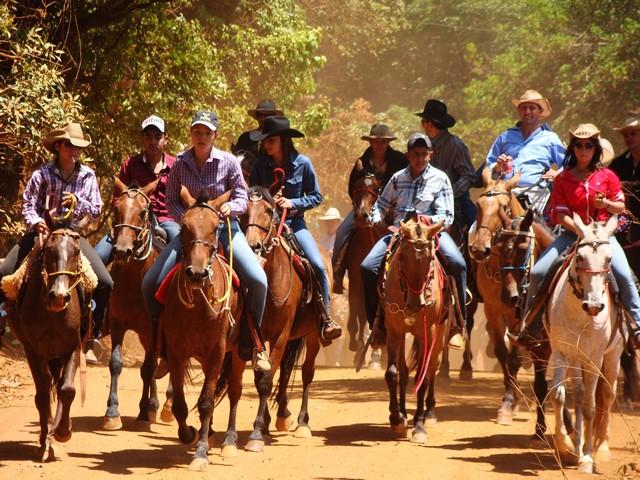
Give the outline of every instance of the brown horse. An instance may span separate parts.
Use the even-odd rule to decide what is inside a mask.
[[[367,318],[364,301],[365,295],[360,269],[360,265],[371,249],[379,239],[380,235],[374,227],[371,221],[372,208],[380,193],[381,181],[379,177],[371,173],[357,179],[354,184],[352,192],[352,199],[355,229],[348,246],[346,254],[349,284],[348,294],[349,308],[348,328],[349,334],[349,350],[356,352],[360,351],[364,346],[364,339],[367,323]]]
[[[118,381],[122,368],[122,348],[124,336],[128,329],[136,332],[145,351],[145,358],[140,370],[143,386],[142,396],[139,405],[138,421],[155,422],[158,405],[156,382],[153,376],[156,365],[157,324],[153,326],[145,307],[140,286],[143,277],[158,256],[160,250],[154,244],[151,205],[148,195],[156,188],[158,181],[154,181],[142,188],[133,187],[129,188],[116,177],[115,182],[115,190],[117,197],[115,204],[115,213],[116,223],[113,227],[113,253],[114,261],[111,267],[111,275],[114,282],[114,288],[110,298],[109,315],[112,349],[109,365],[111,380],[109,395],[103,425],[105,430],[116,430],[123,427],[119,412]],[[172,419],[169,399],[162,412],[163,420],[168,421]]]
[[[525,211],[511,191],[517,184],[520,177],[519,173],[507,181],[491,179],[491,171],[487,168],[483,171],[484,189],[478,200],[477,226],[475,236],[470,242],[469,253],[477,263],[477,286],[483,298],[488,331],[495,348],[495,353],[503,371],[505,391],[497,418],[499,424],[510,425],[520,397],[520,388],[516,377],[521,364],[521,351],[506,338],[507,331],[517,332],[520,327],[522,302],[525,296],[522,286],[527,281],[530,264],[553,240],[553,236],[544,226],[533,220],[532,212],[525,216]],[[550,353],[547,348],[532,353],[535,370],[534,390],[538,399],[538,416],[535,438],[541,438],[546,428],[542,406],[547,389],[545,377],[546,362]]]
[[[181,233],[182,251],[182,262],[170,282],[166,301],[159,328],[160,349],[166,355],[174,397],[172,411],[178,423],[178,435],[181,442],[195,446],[195,453],[189,468],[193,470],[204,470],[208,463],[209,440],[213,440],[212,420],[214,407],[226,391],[229,395],[230,407],[229,421],[222,452],[223,456],[232,456],[236,454],[237,431],[235,426],[237,405],[242,392],[242,374],[246,365],[238,355],[236,344],[229,339],[232,328],[240,319],[242,309],[239,289],[233,285],[228,267],[217,254],[218,243],[217,228],[220,222],[218,208],[230,198],[230,191],[210,202],[202,194],[196,202],[190,197],[182,221]],[[200,362],[204,376],[203,386],[198,401],[198,409],[201,424],[198,432],[187,423],[188,410],[183,389],[189,361],[191,356]]]
[[[306,354],[302,369],[303,391],[301,408],[298,416],[296,436],[310,437],[308,406],[309,389],[315,373],[315,360],[320,348],[318,320],[313,304],[306,303],[304,282],[294,264],[296,260],[289,240],[278,232],[279,218],[271,195],[279,190],[281,183],[277,181],[268,189],[256,186],[250,188],[248,208],[242,222],[249,245],[262,256],[268,281],[268,292],[261,330],[270,347],[271,372],[255,372],[255,383],[259,394],[260,402],[253,429],[245,449],[252,451],[262,451],[264,447],[264,435],[268,435],[271,418],[268,409],[268,400],[273,388],[273,380],[276,369],[280,369],[276,399],[278,406],[276,428],[281,431],[288,431],[292,423],[291,413],[288,409],[287,386],[302,347],[306,345]]]
[[[81,331],[83,308],[77,286],[80,280],[81,267],[80,254],[80,234],[67,228],[60,228],[53,231],[46,241],[42,253],[34,263],[28,275],[22,296],[11,315],[11,327],[23,345],[36,388],[35,401],[40,420],[40,457],[42,461],[53,460],[55,456],[52,444],[53,439],[62,442],[68,441],[72,434],[70,415],[70,408],[76,393],[74,381],[82,348]],[[52,395],[58,399],[56,411],[53,419],[51,409]]]
[[[423,223],[414,213],[401,223],[399,244],[389,259],[382,300],[385,310],[385,321],[387,332],[388,367],[385,376],[390,395],[389,418],[391,427],[394,432],[406,434],[407,420],[405,401],[409,370],[405,360],[405,335],[410,332],[414,337],[413,353],[417,369],[416,377],[417,405],[411,442],[424,443],[426,439],[425,420],[435,421],[435,379],[441,353],[444,347],[448,327],[445,322],[448,315],[447,294],[445,290],[445,274],[436,257],[437,234],[443,227],[443,221],[431,226]]]

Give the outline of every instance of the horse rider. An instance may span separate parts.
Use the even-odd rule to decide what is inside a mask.
[[[357,180],[368,174],[373,174],[381,179],[381,191],[395,173],[407,167],[408,163],[404,154],[392,148],[389,144],[396,139],[387,125],[377,123],[371,126],[369,135],[363,135],[361,139],[369,142],[369,146],[355,163],[350,175],[348,188],[349,196],[353,199],[353,188]],[[347,215],[337,231],[332,257],[333,272],[334,276],[333,292],[338,294],[343,293],[343,280],[347,268],[346,251],[349,240],[355,229],[353,209]]]
[[[53,156],[51,161],[34,171],[26,185],[23,195],[22,215],[27,231],[18,243],[10,250],[0,268],[0,278],[13,273],[32,249],[39,237],[45,237],[50,233],[50,228],[45,219],[45,213],[52,210],[72,211],[71,224],[79,224],[86,216],[97,218],[101,212],[102,203],[95,173],[92,169],[84,165],[80,160],[83,149],[91,144],[90,136],[84,134],[80,123],[69,122],[51,131],[43,141],[43,145]],[[98,284],[93,293],[94,304],[92,340],[100,338],[103,319],[113,285],[110,275],[97,253],[85,238],[80,236],[80,249],[88,260],[98,279]],[[5,298],[4,293],[0,291],[0,300],[4,302]]]
[[[143,152],[129,157],[120,168],[118,177],[126,186],[135,185],[141,187],[158,180],[158,185],[150,194],[152,224],[165,232],[167,244],[180,233],[180,225],[171,218],[166,205],[166,188],[170,169],[175,162],[175,158],[164,151],[167,140],[167,136],[164,119],[152,114],[141,123],[141,140],[143,147]],[[98,254],[106,265],[110,262],[113,245],[113,238],[107,233],[95,247]]]
[[[535,90],[527,90],[518,98],[511,101],[518,111],[519,120],[517,124],[500,134],[494,142],[486,158],[486,165],[492,168],[494,178],[510,178],[515,171],[519,171],[521,176],[517,187],[513,191],[526,209],[533,205],[541,215],[548,198],[548,189],[539,184],[543,181],[552,182],[558,171],[550,169],[552,165],[561,166],[564,160],[565,148],[560,139],[543,120],[551,114],[550,102]]]
[[[267,288],[266,275],[254,255],[239,227],[237,219],[247,208],[247,194],[239,164],[233,154],[217,149],[214,144],[219,126],[219,121],[216,113],[209,111],[198,111],[192,119],[190,131],[192,146],[178,155],[169,175],[166,196],[167,208],[174,221],[180,223],[185,210],[180,200],[181,187],[185,186],[192,197],[197,198],[202,189],[206,189],[211,199],[216,198],[229,190],[232,191],[230,200],[219,207],[220,214],[229,218],[231,223],[232,237],[230,240],[225,224],[221,223],[218,235],[219,241],[228,257],[230,246],[233,251],[234,268],[246,290],[246,314],[249,322],[254,322],[258,335],[266,300]],[[180,235],[171,240],[163,250],[153,265],[145,275],[142,282],[142,291],[150,318],[157,322],[163,306],[155,299],[155,294],[162,281],[178,261],[182,248]],[[254,346],[252,365],[255,370],[269,371],[271,367],[263,342],[259,339]]]
[[[234,153],[240,150],[248,151],[256,158],[260,153],[260,142],[252,140],[250,137],[251,132],[258,132],[262,129],[264,121],[268,116],[275,115],[283,115],[283,111],[278,109],[273,100],[265,99],[259,101],[255,108],[247,111],[248,115],[255,119],[258,123],[258,128],[253,130],[242,133],[235,144],[231,146]]]
[[[446,173],[451,182],[454,196],[455,218],[460,217],[464,225],[470,227],[476,219],[476,207],[469,195],[469,190],[475,181],[475,173],[468,148],[459,137],[450,133],[449,129],[455,125],[456,119],[447,112],[447,106],[444,102],[434,99],[428,99],[422,112],[414,114],[421,118],[421,124],[424,132],[430,138],[433,148],[433,154],[430,164]]]
[[[274,170],[279,168],[285,171],[284,184],[280,191],[274,197],[275,204],[282,210],[287,212],[286,223],[293,233],[296,240],[310,263],[321,291],[316,293],[316,300],[319,310],[321,335],[325,344],[341,336],[342,328],[330,318],[329,279],[318,246],[307,228],[304,216],[305,211],[317,207],[323,199],[313,165],[308,157],[298,152],[291,139],[304,137],[303,133],[290,127],[290,123],[287,117],[278,115],[266,118],[260,131],[253,131],[250,139],[260,142],[264,152],[258,158],[253,168],[250,179],[250,186],[258,185],[266,188],[274,182]]]
[[[392,219],[390,225],[396,228],[409,212],[414,211],[429,218],[432,224],[444,220],[445,228],[451,225],[454,219],[454,198],[450,181],[447,174],[429,164],[433,154],[432,145],[428,136],[422,133],[415,133],[408,139],[406,156],[409,162],[409,166],[395,173],[387,184],[373,208],[373,219],[378,229],[386,230],[388,226],[385,220]],[[392,235],[386,233],[374,246],[361,264],[364,289],[367,293],[365,303],[369,324],[372,329],[371,345],[375,348],[384,345],[384,327],[377,320],[374,324],[379,301],[377,285],[379,273],[385,259]],[[445,270],[453,276],[457,285],[459,311],[457,325],[452,325],[449,343],[450,348],[460,349],[464,347],[463,327],[466,320],[466,264],[462,255],[452,238],[443,230],[439,235],[439,254]]]
[[[617,237],[624,248],[636,250],[640,247],[637,243],[640,239],[640,224],[638,220],[640,216],[640,120],[636,117],[631,117],[626,119],[623,125],[615,128],[623,137],[627,150],[611,162],[609,168],[617,174],[623,185],[631,193],[626,198],[626,209],[636,219],[628,225],[626,232],[619,233]],[[636,276],[640,276],[640,262],[632,261],[632,267]]]
[[[562,172],[556,177],[551,198],[551,211],[553,223],[561,225],[564,230],[542,254],[531,270],[530,282],[524,320],[526,327],[518,338],[518,342],[528,347],[537,344],[541,339],[542,328],[541,311],[547,297],[544,292],[545,281],[556,269],[552,268],[555,260],[577,241],[576,227],[572,217],[574,213],[579,214],[585,225],[594,221],[606,221],[613,215],[620,215],[625,209],[624,196],[619,179],[613,171],[601,165],[602,149],[599,129],[594,124],[579,124],[570,134],[570,140]],[[632,333],[636,344],[640,344],[640,297],[633,281],[631,270],[623,250],[614,235],[610,237],[612,252],[611,268],[619,288],[621,301],[635,323]]]

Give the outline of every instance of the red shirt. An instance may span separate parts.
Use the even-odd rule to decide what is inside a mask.
[[[578,213],[585,224],[591,223],[592,220],[599,221],[606,221],[612,215],[605,208],[596,209],[595,205],[596,193],[602,193],[607,200],[624,202],[624,196],[619,179],[615,173],[607,168],[603,168],[594,172],[582,181],[573,175],[569,170],[565,170],[555,178],[551,200],[551,211],[553,224],[558,224],[558,214],[563,213],[567,214]]]
[[[161,178],[156,189],[149,194],[153,209],[153,212],[156,216],[159,222],[169,220],[173,220],[168,211],[166,204],[166,188],[168,181],[169,172],[175,161],[175,158],[165,153],[163,159],[164,165],[161,171],[157,174],[151,169],[143,154],[139,154],[128,158],[122,166],[118,175],[119,179],[124,183],[129,186],[135,182],[139,187],[143,187],[159,178]]]

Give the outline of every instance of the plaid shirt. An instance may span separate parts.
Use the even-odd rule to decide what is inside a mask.
[[[58,167],[54,162],[50,162],[34,172],[28,182],[23,193],[23,203],[22,214],[25,222],[30,230],[35,225],[44,221],[44,211],[57,208],[61,201],[64,192],[70,192],[77,197],[78,203],[74,213],[73,221],[78,222],[87,215],[97,217],[100,213],[102,202],[94,170],[77,162],[72,174],[69,179],[64,179]]]
[[[170,172],[167,190],[167,207],[172,217],[180,224],[185,210],[180,200],[180,188],[184,185],[192,196],[196,199],[201,190],[206,189],[210,199],[214,199],[231,189],[233,191],[229,202],[232,217],[237,217],[246,211],[248,198],[240,166],[234,155],[213,147],[209,156],[201,170],[197,167],[193,148],[179,154]]]
[[[450,180],[444,172],[430,165],[428,165],[416,179],[411,179],[410,166],[394,174],[373,207],[373,218],[374,224],[388,217],[394,218],[392,224],[396,226],[404,219],[407,213],[414,210],[431,218],[433,223],[445,220],[445,228],[451,225],[454,219],[454,199]]]
[[[447,174],[452,184],[453,194],[456,199],[467,192],[475,180],[475,170],[472,165],[469,151],[467,147],[460,138],[452,134],[448,130],[444,130],[436,137],[431,139],[434,151],[430,164],[443,171]]]

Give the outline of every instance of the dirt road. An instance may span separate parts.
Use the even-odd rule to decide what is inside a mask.
[[[61,461],[43,464],[34,461],[37,454],[37,417],[28,370],[23,362],[0,357],[0,479],[104,479],[119,475],[157,479],[200,478],[292,479],[312,478],[371,479],[375,478],[490,479],[538,476],[544,479],[563,478],[550,450],[531,450],[527,443],[535,423],[525,404],[511,427],[500,426],[493,421],[502,391],[501,380],[496,374],[478,374],[473,382],[441,381],[438,390],[438,423],[429,428],[429,440],[425,446],[412,445],[407,439],[395,437],[387,425],[387,394],[382,371],[364,371],[358,374],[348,368],[322,368],[318,370],[310,404],[310,422],[314,437],[310,439],[297,438],[293,433],[273,433],[270,443],[262,454],[240,451],[238,457],[228,460],[219,456],[219,447],[210,450],[208,471],[195,473],[186,470],[192,455],[177,441],[175,424],[154,423],[149,430],[141,429],[135,422],[140,383],[137,369],[126,368],[120,380],[120,398],[124,429],[117,432],[101,431],[109,382],[107,367],[90,368],[86,406],[81,407],[78,394],[72,408],[74,435],[68,443],[56,447]],[[640,454],[632,450],[640,441],[640,414],[614,414],[611,447],[614,460],[596,465],[599,471],[614,478],[622,465],[640,461]],[[251,376],[245,373],[245,394],[240,402],[238,423],[241,443],[246,442],[257,404]],[[226,401],[215,413],[214,424],[218,445],[227,420]],[[297,414],[300,389],[298,385],[293,392],[292,410]],[[189,406],[194,405],[199,387],[195,385],[189,388]],[[566,469],[568,478],[584,478],[572,469]],[[197,422],[197,412],[190,412],[190,422]],[[409,396],[411,410],[414,397]],[[166,387],[166,378],[159,387]]]

